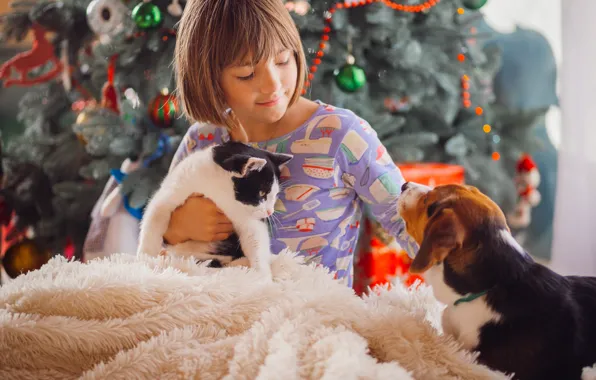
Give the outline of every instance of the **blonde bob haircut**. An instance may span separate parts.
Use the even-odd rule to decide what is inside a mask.
[[[295,24],[281,0],[188,0],[179,24],[175,49],[175,66],[178,97],[188,118],[194,121],[211,123],[222,126],[233,127],[225,116],[226,107],[224,95],[220,82],[223,69],[250,56],[253,65],[264,59],[268,59],[278,54],[280,49],[294,51],[298,70],[295,90],[289,102],[290,106],[296,102],[301,95],[306,75],[306,63],[300,36]]]

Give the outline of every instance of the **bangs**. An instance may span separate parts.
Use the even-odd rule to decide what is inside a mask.
[[[237,2],[229,12],[224,12],[222,22],[218,28],[221,32],[220,44],[214,47],[214,64],[220,69],[233,65],[244,64],[255,65],[259,62],[273,57],[285,50],[290,50],[295,53],[302,48],[295,28],[293,34],[288,25],[287,20],[281,19],[279,14],[263,4],[256,1],[251,5],[249,1],[237,0]]]

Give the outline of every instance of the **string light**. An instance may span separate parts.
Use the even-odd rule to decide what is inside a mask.
[[[463,106],[468,109],[471,105],[470,94],[469,90],[470,86],[469,82],[469,78],[467,75],[463,75],[461,79],[462,90],[462,94]]]
[[[471,99],[469,90],[470,88],[469,77],[464,74],[461,79],[462,93],[462,103],[465,108],[471,108]],[[489,124],[484,124],[482,128],[485,133],[488,134],[491,132],[492,128]],[[498,161],[500,158],[500,153],[496,151],[493,151],[491,156],[494,161]],[[477,106],[475,109],[475,113],[480,116],[484,113],[483,107]],[[497,145],[500,141],[500,138],[497,134],[492,137],[492,142]],[[460,62],[465,62],[465,54],[461,53],[456,56]],[[462,8],[458,8],[457,13],[462,16],[466,11]],[[472,34],[476,34],[476,28],[471,28],[470,30]],[[468,42],[472,45],[476,42],[471,38]]]

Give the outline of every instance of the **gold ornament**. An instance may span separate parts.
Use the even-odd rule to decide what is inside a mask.
[[[2,264],[9,277],[14,278],[27,272],[41,268],[41,266],[48,262],[52,256],[50,252],[42,247],[37,241],[26,238],[8,247],[2,259]]]

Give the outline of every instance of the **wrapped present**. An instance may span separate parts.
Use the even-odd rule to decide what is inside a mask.
[[[423,277],[409,273],[409,267],[411,263],[411,259],[395,240],[393,236],[389,235],[378,222],[365,215],[363,219],[363,228],[358,245],[354,271],[354,289],[357,294],[362,295],[366,293],[368,289],[373,289],[379,285],[389,286],[398,281],[410,285],[424,281]],[[440,163],[408,163],[398,165],[405,180],[422,184],[432,187],[440,185],[455,183],[464,184],[464,170],[462,166]]]

